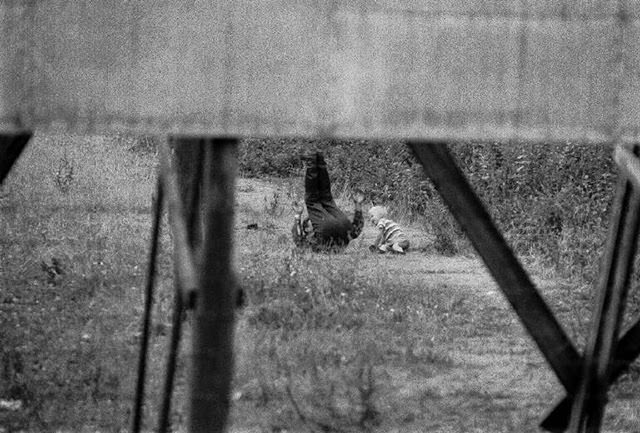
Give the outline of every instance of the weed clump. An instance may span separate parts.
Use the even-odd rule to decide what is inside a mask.
[[[362,309],[354,295],[365,290],[367,279],[353,272],[357,265],[336,267],[324,260],[310,253],[291,250],[289,255],[282,257],[280,262],[268,267],[276,271],[271,274],[245,275],[243,283],[250,303],[257,306],[247,312],[250,324],[291,331],[303,329],[323,329],[330,330],[355,328],[364,322]]]
[[[64,194],[68,193],[71,187],[75,177],[75,170],[73,161],[65,154],[59,160],[58,165],[54,174],[54,184],[57,189]]]
[[[487,207],[490,214],[518,254],[539,257],[546,266],[550,266],[564,275],[578,277],[590,283],[596,275],[592,265],[593,257],[599,256],[603,247],[616,177],[610,147],[570,142],[553,144],[549,143],[475,142],[453,142],[450,149],[471,184]],[[464,240],[464,234],[453,220],[431,182],[425,176],[421,166],[402,141],[339,140],[251,139],[241,144],[240,163],[243,173],[251,176],[272,175],[285,177],[300,176],[302,166],[296,155],[310,146],[323,151],[330,163],[330,174],[335,189],[340,191],[361,190],[370,204],[385,204],[404,211],[405,219],[426,221],[426,226],[435,237],[434,249],[440,254],[451,255],[466,252],[470,247]]]

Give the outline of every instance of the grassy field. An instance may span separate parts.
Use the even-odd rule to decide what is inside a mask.
[[[404,221],[412,240],[412,250],[405,256],[372,255],[367,248],[375,236],[372,226],[340,255],[324,255],[295,251],[290,240],[291,201],[303,195],[301,176],[285,179],[238,179],[234,263],[248,302],[238,313],[231,432],[513,432],[536,432],[539,420],[562,394],[562,389],[480,262],[471,254],[446,257],[437,254],[429,221]],[[27,431],[121,431],[129,428],[139,343],[156,162],[155,154],[122,137],[38,136],[31,144],[0,191],[0,397],[0,432]],[[172,291],[171,239],[164,221],[157,293],[154,305],[145,429],[156,427],[170,326]],[[542,292],[568,333],[580,347],[585,339],[593,296],[588,287],[563,279],[528,256],[525,260]],[[604,432],[640,432],[640,381],[636,367],[612,389]],[[179,361],[171,428],[184,432],[190,325],[187,320]],[[349,201],[339,196],[339,204],[350,211]]]

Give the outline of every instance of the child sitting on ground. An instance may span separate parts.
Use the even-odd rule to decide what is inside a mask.
[[[397,223],[387,218],[387,208],[382,206],[373,206],[368,212],[372,224],[378,228],[379,232],[374,244],[369,247],[371,251],[376,251],[382,253],[391,252],[400,254],[404,254],[409,247],[409,241],[403,231]]]

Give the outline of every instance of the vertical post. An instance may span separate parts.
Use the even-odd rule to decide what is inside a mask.
[[[189,230],[188,234],[190,247],[194,250],[201,242],[201,228],[199,219],[200,211],[199,213],[201,195],[204,145],[205,140],[200,138],[170,137],[170,142],[173,149],[175,165],[178,176],[178,182],[186,220]]]
[[[10,134],[0,134],[0,185],[1,185],[15,162],[18,158],[31,137],[31,132],[20,132],[22,133]]]
[[[192,220],[193,213],[191,207],[197,206],[197,200],[201,181],[197,176],[198,171],[197,167],[202,164],[199,155],[199,146],[185,139],[169,137],[169,141],[174,152],[178,187],[181,195],[176,199],[181,200],[182,217],[187,221],[187,246],[192,252],[197,241],[198,233],[197,226]],[[182,330],[182,319],[184,312],[183,289],[177,268],[180,258],[177,251],[180,246],[176,245],[174,253],[174,271],[175,279],[174,306],[172,320],[172,327],[167,360],[165,381],[162,395],[163,397],[158,424],[158,433],[165,433],[170,427],[170,417],[177,358]],[[164,176],[170,176],[166,172]],[[175,239],[176,244],[180,241]]]
[[[176,290],[174,296],[174,307],[172,321],[172,328],[168,354],[162,404],[158,424],[158,433],[165,433],[170,427],[170,416],[175,374],[177,363],[177,354],[179,350],[184,310],[193,305],[192,293],[197,287],[195,267],[193,262],[194,250],[202,243],[199,219],[200,213],[200,194],[202,182],[203,153],[203,140],[198,140],[170,137],[161,147],[161,179],[166,188],[169,204],[169,210],[174,237],[174,270]],[[173,148],[173,163],[170,153],[168,148]],[[185,298],[186,293],[190,299]]]
[[[573,403],[568,431],[578,433],[600,431],[612,368],[613,355],[617,350],[618,337],[631,270],[636,250],[640,212],[640,195],[625,178],[619,181],[611,229],[603,263],[603,270],[598,285],[598,302],[588,343],[585,349],[582,379],[580,383]]]
[[[203,216],[204,236],[199,264],[199,285],[194,315],[189,424],[189,432],[223,432],[226,426],[230,403],[230,390],[233,368],[233,342],[235,281],[231,267],[232,249],[232,232],[234,205],[234,189],[236,170],[236,153],[237,139],[222,138],[209,140],[205,143],[203,199],[204,209]]]

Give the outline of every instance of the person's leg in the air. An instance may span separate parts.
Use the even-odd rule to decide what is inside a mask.
[[[321,153],[317,152],[302,158],[306,165],[305,180],[305,202],[309,219],[313,227],[313,235],[318,244],[330,247],[343,247],[360,234],[362,224],[361,199],[356,205],[356,213],[354,217],[354,222],[349,221],[348,217],[338,208],[332,196],[329,176],[326,163]]]
[[[328,215],[322,204],[319,179],[319,169],[317,161],[317,153],[302,158],[306,165],[305,180],[305,202],[309,218],[315,230],[318,230],[323,221],[327,219]]]
[[[325,210],[343,224],[348,225],[349,223],[349,219],[342,210],[338,208],[332,195],[331,188],[331,184],[326,162],[322,154],[318,152],[317,157],[317,174],[318,190],[320,202]]]

